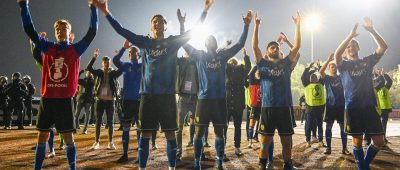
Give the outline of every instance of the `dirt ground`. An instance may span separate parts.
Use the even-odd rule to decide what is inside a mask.
[[[122,153],[122,144],[121,139],[122,131],[115,131],[114,137],[117,150],[107,150],[107,129],[102,128],[101,135],[101,149],[94,151],[89,150],[94,141],[94,127],[90,127],[89,134],[76,133],[75,140],[77,148],[77,169],[138,169],[134,162],[137,158],[137,151],[132,148],[137,148],[136,132],[131,131],[131,140],[129,154],[129,162],[124,164],[115,163]],[[341,142],[339,138],[333,138],[332,147],[332,155],[327,155],[323,154],[324,148],[318,148],[318,144],[313,144],[313,147],[307,149],[304,136],[296,133],[293,137],[293,158],[295,166],[301,169],[356,169],[353,156],[345,156],[340,153],[341,147]],[[34,160],[34,150],[31,149],[36,143],[36,137],[37,133],[33,126],[23,130],[0,130],[0,169],[32,169]],[[245,130],[242,130],[242,142],[241,144],[244,155],[239,157],[234,154],[233,137],[233,129],[229,129],[226,149],[227,159],[224,164],[226,169],[257,169],[258,163],[258,155],[259,143],[255,143],[256,148],[252,149],[247,148],[247,142],[245,136]],[[392,143],[380,151],[370,167],[373,169],[400,169],[400,136],[387,138]],[[158,150],[151,151],[150,159],[148,162],[148,169],[166,169],[168,165],[166,155],[166,148],[165,139],[162,133],[159,133],[157,138]],[[43,169],[67,169],[68,167],[66,156],[64,150],[56,150],[56,157],[44,160]],[[193,147],[185,148],[182,160],[177,163],[177,169],[193,169]],[[275,135],[274,163],[275,169],[282,169],[282,163],[281,146],[279,140],[279,136]],[[203,169],[211,169],[214,165],[215,151],[212,146],[211,148],[205,148],[205,154],[208,159],[202,162]],[[210,127],[209,143],[213,146],[214,140],[213,129]],[[186,144],[188,140],[188,127],[185,127],[184,138],[183,143]],[[55,141],[55,146],[57,149],[60,141],[56,134]],[[351,141],[349,140],[347,145],[351,146]]]

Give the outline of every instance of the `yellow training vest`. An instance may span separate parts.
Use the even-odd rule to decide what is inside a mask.
[[[325,93],[324,89],[323,84],[319,83],[310,83],[309,85],[305,87],[305,97],[307,105],[312,106],[320,106],[325,104],[326,102],[325,97]]]

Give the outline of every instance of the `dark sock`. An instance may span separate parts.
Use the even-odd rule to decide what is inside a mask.
[[[76,148],[75,143],[70,143],[72,144],[67,144],[66,151],[68,161],[69,165],[69,169],[71,170],[75,170],[76,168]]]
[[[177,155],[176,157],[177,148],[177,144],[176,139],[170,139],[168,140],[167,141],[167,156],[169,164],[169,167],[175,167],[176,165],[176,161]]]
[[[50,130],[50,134],[48,142],[50,152],[54,152],[54,130]]]
[[[370,164],[373,160],[379,151],[379,149],[377,149],[371,144],[370,144],[367,149],[366,152],[364,159],[365,163],[365,164],[368,168]]]
[[[46,144],[44,143],[38,143],[36,147],[35,159],[34,166],[35,170],[38,170],[42,168],[43,161],[45,157],[46,151]]]
[[[150,139],[149,138],[145,138],[141,137],[139,141],[138,155],[139,163],[139,167],[142,168],[146,168],[147,162],[148,157],[150,152],[149,147],[149,143]]]
[[[124,129],[122,136],[123,152],[123,154],[126,158],[128,155],[129,143],[130,139],[129,132],[131,131],[127,130]]]
[[[273,160],[274,154],[273,156],[274,151],[273,153],[274,149],[274,142],[272,141],[268,148],[268,161],[272,162]]]
[[[364,152],[362,147],[358,148],[354,147],[353,150],[354,157],[356,164],[357,162],[358,169],[362,170],[365,169],[366,169],[364,158]]]

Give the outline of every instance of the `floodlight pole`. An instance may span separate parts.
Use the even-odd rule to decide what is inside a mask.
[[[311,32],[311,62],[314,62],[314,30],[312,27]]]

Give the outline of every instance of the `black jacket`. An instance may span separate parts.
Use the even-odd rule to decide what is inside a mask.
[[[96,59],[97,58],[92,58],[87,66],[88,71],[90,71],[95,77],[95,82],[93,92],[94,96],[96,96],[98,94],[99,90],[100,87],[104,78],[104,71],[101,69],[93,69],[93,65]],[[122,75],[122,72],[119,70],[111,70],[109,73],[109,83],[113,97],[117,97],[117,78]]]
[[[176,67],[176,75],[175,90],[176,94],[180,94],[180,90],[184,85],[184,81],[183,81],[186,75],[186,74],[190,68],[191,65],[193,65],[195,69],[195,79],[197,83],[197,85],[199,84],[197,70],[195,62],[190,60],[189,58],[183,58],[183,57],[178,59]]]
[[[27,95],[24,97],[26,101],[30,101],[32,100],[32,96],[34,95],[36,90],[35,86],[31,83],[26,84],[25,85],[27,88]]]
[[[84,78],[79,78],[78,81],[79,87],[77,95],[77,100],[78,102],[91,103],[94,101],[93,91],[94,85],[94,79],[91,77],[86,77]],[[85,71],[83,70],[82,69],[79,73],[79,76]]]
[[[5,87],[5,92],[10,99],[10,101],[15,102],[22,102],[25,97],[27,96],[28,92],[26,87],[22,82],[18,80],[16,81],[14,80]]]
[[[226,71],[226,77],[225,81],[226,87],[227,103],[228,109],[234,110],[243,109],[245,108],[245,84],[246,78],[251,68],[251,64],[249,56],[245,55],[247,56],[244,56],[244,65],[242,64],[238,66],[235,67],[229,64],[227,64]]]

